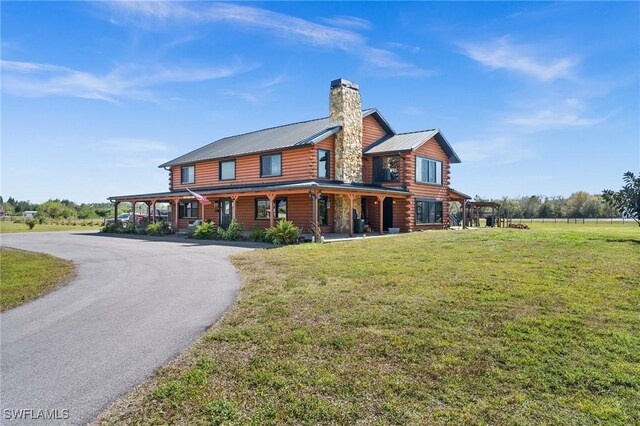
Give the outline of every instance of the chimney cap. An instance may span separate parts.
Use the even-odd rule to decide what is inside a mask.
[[[335,80],[331,81],[331,87],[332,89],[338,87],[345,87],[350,88],[355,90],[359,90],[359,85],[348,80],[340,78]]]

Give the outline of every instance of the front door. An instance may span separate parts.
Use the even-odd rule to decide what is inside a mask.
[[[229,225],[232,219],[232,199],[220,199],[220,217],[219,226],[226,229]]]
[[[388,232],[388,228],[393,227],[393,199],[390,197],[386,197],[383,202],[383,230]]]

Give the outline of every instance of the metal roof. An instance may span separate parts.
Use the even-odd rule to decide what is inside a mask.
[[[172,160],[161,165],[158,167],[166,167],[191,163],[206,160],[236,156],[314,144],[339,131],[341,127],[331,123],[329,118],[322,118],[265,129],[220,139]]]
[[[430,129],[428,130],[397,134],[392,136],[377,143],[371,145],[363,151],[366,154],[376,154],[403,151],[411,151],[417,149],[433,137],[439,144],[452,163],[460,163],[461,161],[451,146],[442,134],[439,129]]]
[[[402,188],[388,187],[383,187],[369,184],[355,183],[345,183],[337,181],[319,181],[310,180],[308,181],[298,181],[278,183],[239,185],[219,187],[199,188],[191,188],[200,195],[209,195],[263,191],[305,189],[323,189],[351,190],[375,193],[395,193],[403,195],[411,195],[411,193]],[[181,197],[190,197],[193,195],[186,190],[177,190],[168,192],[111,196],[107,198],[112,201],[119,200],[127,200],[139,198],[154,199],[164,199],[178,196]]]
[[[326,117],[318,119],[289,124],[223,138],[167,162],[158,167],[166,167],[189,164],[201,161],[225,158],[258,153],[315,144],[336,133],[340,130],[341,126],[331,122],[330,118]],[[401,134],[396,134],[389,124],[376,108],[362,110],[362,118],[372,115],[384,129],[389,137],[384,138],[368,147],[365,153],[370,154],[402,151],[415,149],[434,136],[450,159],[452,163],[459,163],[460,160],[439,130],[435,129]]]

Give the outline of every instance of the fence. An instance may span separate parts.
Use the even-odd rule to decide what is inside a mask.
[[[561,223],[584,224],[619,224],[634,223],[634,219],[624,218],[510,218],[500,218],[508,223]]]

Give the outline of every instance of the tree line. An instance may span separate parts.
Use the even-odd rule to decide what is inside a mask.
[[[110,203],[84,203],[78,204],[67,199],[51,199],[43,203],[37,204],[29,201],[19,200],[9,197],[5,202],[0,195],[0,205],[5,213],[9,215],[21,215],[27,211],[37,211],[39,216],[54,219],[70,219],[74,218],[81,219],[95,219],[113,216],[113,205]],[[126,212],[131,209],[125,202],[119,205],[119,212]]]
[[[547,196],[539,195],[525,196],[514,198],[508,197],[504,197],[497,199],[489,199],[476,196],[474,201],[491,201],[499,203],[501,216],[509,218],[599,218],[620,217],[620,213],[605,202],[601,195],[590,194],[583,191],[579,191],[572,194],[568,197],[558,196]]]

